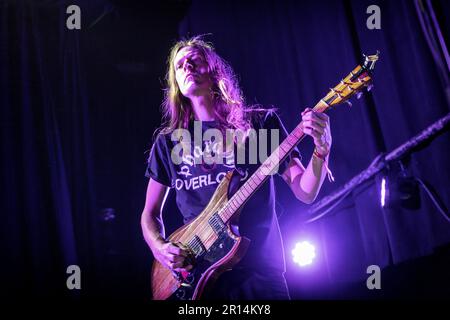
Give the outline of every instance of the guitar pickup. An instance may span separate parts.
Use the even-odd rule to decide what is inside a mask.
[[[208,221],[209,224],[213,230],[217,235],[220,235],[225,229],[225,224],[217,213],[214,213]]]

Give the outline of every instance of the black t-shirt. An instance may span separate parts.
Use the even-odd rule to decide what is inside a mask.
[[[180,142],[169,134],[159,134],[151,150],[145,175],[164,185],[171,187],[176,191],[176,202],[186,224],[197,216],[205,208],[221,180],[226,173],[237,167],[242,174],[241,183],[245,182],[259,166],[264,159],[259,156],[260,142],[259,135],[256,143],[258,156],[255,164],[249,164],[249,150],[256,150],[249,147],[248,138],[246,142],[245,164],[239,164],[243,161],[238,161],[235,147],[233,154],[227,154],[220,163],[208,164],[195,162],[194,157],[208,150],[214,150],[214,140],[202,142],[203,151],[199,146],[195,149],[193,141],[191,145],[191,154],[183,155],[181,164],[174,164],[171,157],[173,149]],[[258,268],[263,267],[279,271],[285,271],[285,266],[282,241],[275,208],[275,191],[273,177],[271,175],[247,202],[241,211],[239,223],[239,234],[252,240],[250,246],[245,256],[238,265],[243,267]],[[252,123],[256,133],[260,129],[267,129],[267,142],[264,156],[269,156],[272,144],[271,136],[271,129],[279,129],[279,144],[286,138],[287,132],[277,114],[273,112],[268,112],[253,118]],[[281,174],[285,171],[290,160],[294,156],[300,158],[299,150],[295,149],[290,156],[280,164],[277,173]],[[206,130],[217,126],[216,121],[202,121],[201,126],[202,133]],[[194,141],[194,127],[191,123],[188,130]]]

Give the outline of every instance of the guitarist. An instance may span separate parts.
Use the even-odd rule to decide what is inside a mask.
[[[225,158],[223,162],[210,164],[198,163],[194,160],[194,154],[217,148],[212,141],[203,142],[202,151],[193,147],[191,155],[183,156],[181,163],[173,163],[172,150],[181,140],[172,139],[171,133],[176,129],[185,129],[193,135],[194,121],[199,121],[202,131],[212,128],[219,129],[222,133],[227,129],[239,129],[246,133],[248,129],[268,129],[268,141],[262,141],[268,146],[272,145],[270,130],[278,130],[280,143],[288,135],[282,123],[274,112],[245,105],[237,80],[230,66],[215,52],[214,48],[199,37],[177,42],[170,51],[166,78],[167,84],[163,105],[164,123],[157,136],[150,153],[146,175],[149,179],[145,204],[141,219],[143,235],[155,258],[166,267],[175,271],[188,271],[193,268],[185,259],[186,251],[165,239],[161,212],[169,189],[175,189],[177,205],[187,224],[206,207],[218,184],[225,173],[239,167],[243,181],[251,175],[262,161],[258,159],[258,163],[238,163],[234,154]],[[206,297],[216,299],[263,300],[290,299],[284,275],[285,269],[284,252],[275,207],[275,194],[273,176],[270,176],[243,207],[239,222],[240,235],[249,238],[251,242],[246,255],[233,269],[221,275],[214,286],[214,291]],[[314,139],[315,150],[306,168],[302,164],[300,154],[296,148],[278,167],[278,172],[298,199],[305,203],[312,203],[316,197],[327,173],[327,165],[332,141],[328,116],[308,109],[302,112],[303,132]]]

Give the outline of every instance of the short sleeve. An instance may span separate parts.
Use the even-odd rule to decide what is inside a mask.
[[[263,124],[263,128],[268,129],[279,129],[279,142],[280,144],[286,139],[289,134],[284,125],[282,121],[276,112],[270,111],[265,115]],[[279,164],[278,173],[280,175],[284,173],[288,166],[292,158],[297,158],[301,161],[301,154],[296,146],[291,152],[286,159]]]
[[[156,181],[164,185],[171,187],[170,161],[167,144],[166,138],[163,134],[159,134],[152,147],[149,155],[147,168],[145,174],[146,178],[151,178]]]

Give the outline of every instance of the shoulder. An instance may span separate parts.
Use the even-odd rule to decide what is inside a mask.
[[[284,128],[284,126],[279,114],[276,109],[272,108],[273,109],[268,109],[264,116],[262,123],[262,128],[267,129],[279,129]]]
[[[278,127],[281,123],[280,117],[279,116],[277,112],[277,108],[271,107],[273,108],[263,108],[259,107],[251,110],[251,121],[255,128],[269,128]]]
[[[155,132],[153,136],[153,140],[152,145],[150,152],[150,157],[155,153],[161,156],[161,155],[166,154],[168,149],[170,149],[170,141],[171,135],[170,133],[156,132]]]
[[[156,130],[153,135],[153,144],[156,145],[167,145],[171,140],[172,135],[174,131],[175,130],[169,130],[169,128],[161,128],[157,130]]]
[[[167,140],[168,136],[171,137],[167,134],[159,133],[155,133],[155,135],[153,137],[153,145],[156,146],[166,145],[167,144]]]

